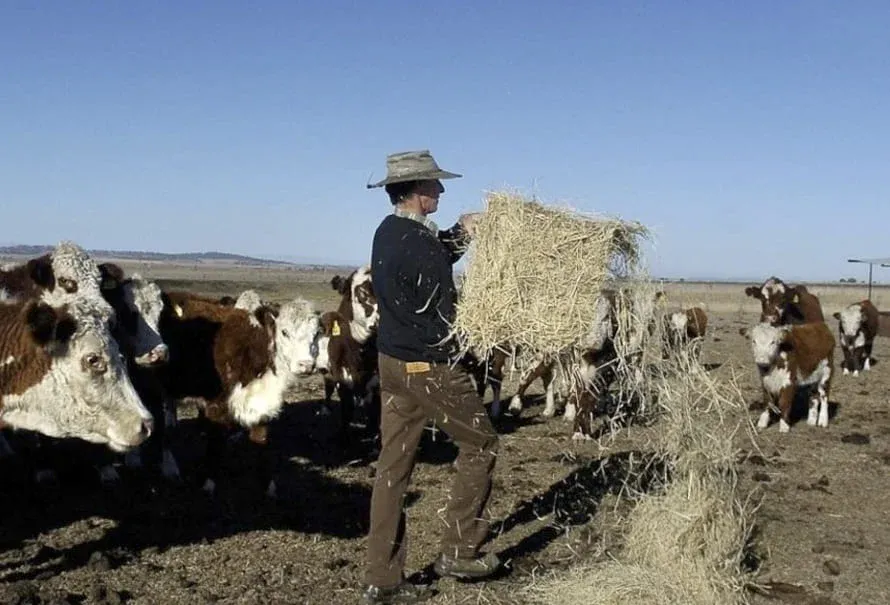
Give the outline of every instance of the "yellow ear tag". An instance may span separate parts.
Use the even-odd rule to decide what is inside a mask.
[[[332,335],[335,336],[339,336],[341,333],[340,327],[338,322],[334,321],[332,328]]]

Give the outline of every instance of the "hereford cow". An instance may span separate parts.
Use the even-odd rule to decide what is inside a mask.
[[[575,378],[565,407],[564,420],[573,423],[572,439],[586,439],[591,437],[591,425],[603,395],[616,379],[615,363],[617,356],[614,340],[618,330],[616,309],[617,299],[615,290],[604,290],[596,305],[590,330],[573,349],[560,355],[560,360]],[[517,416],[522,410],[522,397],[527,389],[536,379],[541,378],[545,386],[546,404],[541,416],[548,417],[555,415],[556,409],[554,393],[555,359],[545,359],[542,355],[536,363],[527,368],[521,376],[518,390],[511,400],[509,411]]]
[[[102,297],[112,306],[115,319],[112,323],[112,335],[123,355],[129,377],[140,399],[154,418],[154,431],[150,440],[127,453],[126,462],[128,467],[140,467],[142,463],[141,450],[146,450],[165,477],[175,479],[179,476],[178,467],[166,443],[164,416],[166,399],[154,369],[166,362],[168,351],[161,338],[158,325],[163,304],[160,287],[136,274],[126,278],[120,267],[112,263],[99,264]],[[92,460],[103,483],[117,481],[119,477],[113,464],[116,457],[103,450],[91,452],[74,442],[71,446],[82,460]],[[40,482],[53,478],[55,473],[46,467],[36,473]],[[50,444],[37,437],[35,445],[42,450]]]
[[[341,302],[337,310],[339,314],[350,322],[350,331],[353,338],[360,343],[364,343],[375,332],[379,320],[378,303],[372,287],[370,266],[362,266],[354,271],[346,278],[335,276],[331,281],[331,287],[342,295]]]
[[[692,352],[695,359],[699,359],[701,354],[701,343],[706,333],[708,318],[702,305],[683,310],[664,314],[664,330],[666,350],[666,354],[670,351],[676,351],[692,344]]]
[[[141,399],[155,420],[155,433],[150,440],[127,455],[126,464],[130,467],[142,467],[142,452],[147,453],[153,466],[158,467],[165,478],[179,480],[178,466],[167,442],[167,430],[168,400],[156,368],[167,364],[169,351],[160,334],[160,318],[164,305],[162,291],[156,283],[142,278],[137,272],[127,277],[119,266],[112,263],[101,263],[99,267],[102,278],[102,295],[111,304],[117,318],[113,333],[123,352],[131,380]],[[109,463],[99,471],[103,481],[117,480],[117,473]]]
[[[319,317],[309,302],[299,299],[283,304],[278,313],[263,305],[253,312],[221,305],[217,301],[182,292],[164,293],[165,304],[160,323],[162,336],[170,349],[170,361],[161,371],[167,392],[175,399],[195,398],[200,402],[208,435],[204,490],[212,493],[219,479],[220,463],[225,444],[224,428],[241,427],[247,430],[251,442],[257,446],[265,446],[267,442],[267,422],[275,418],[283,407],[285,394],[295,377],[312,373],[315,368],[320,332]],[[275,482],[267,468],[262,468],[268,495],[275,496]]]
[[[362,343],[353,337],[351,331],[352,323],[338,312],[326,312],[321,315],[320,320],[322,336],[319,341],[318,369],[324,376],[325,407],[330,410],[332,394],[336,389],[341,406],[340,438],[346,438],[354,413],[356,399],[361,401],[367,416],[367,432],[376,434],[379,429],[380,411],[379,377],[377,363],[376,339],[373,335]]]
[[[101,292],[104,299],[111,305],[116,317],[115,336],[126,356],[139,366],[150,367],[166,363],[168,355],[168,348],[161,338],[159,324],[163,303],[161,288],[155,283],[143,278],[137,272],[127,277],[118,265],[111,263],[101,263],[99,268],[102,279]]]
[[[0,303],[0,425],[29,430],[54,438],[72,437],[105,445],[116,452],[125,452],[141,444],[152,432],[153,420],[136,393],[124,367],[117,344],[110,334],[105,313],[85,300],[76,299],[55,309],[43,301],[29,300]]]
[[[0,270],[0,286],[6,293],[3,298],[10,299],[38,297],[49,305],[57,307],[74,299],[88,300],[95,312],[102,313],[109,321],[113,316],[113,310],[101,293],[102,275],[96,262],[79,246],[71,242],[63,241],[49,253],[21,264],[7,266]]]
[[[767,279],[760,287],[752,286],[746,288],[745,292],[747,296],[759,299],[761,303],[761,322],[767,322],[774,326],[820,322],[825,322],[824,317],[818,297],[809,293],[804,285],[791,286],[774,276]]]
[[[769,396],[767,407],[760,416],[757,427],[766,428],[769,424],[772,411],[780,416],[780,432],[784,433],[790,431],[791,411],[796,394],[802,387],[811,387],[807,424],[828,427],[829,413],[828,406],[833,367],[835,339],[827,325],[823,322],[784,326],[774,326],[766,322],[761,322],[750,329],[742,328],[739,332],[751,341],[755,361],[764,390]]]
[[[839,321],[839,332],[841,348],[844,356],[843,371],[844,376],[850,373],[857,377],[860,371],[869,370],[871,366],[871,359],[874,339],[878,332],[880,317],[879,312],[870,300],[864,300],[848,306],[841,311],[833,313],[833,317]]]

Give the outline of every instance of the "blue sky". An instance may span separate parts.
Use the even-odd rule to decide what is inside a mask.
[[[866,268],[845,263],[849,256],[890,256],[890,2],[799,2],[340,2],[30,2],[6,0],[0,11],[0,243],[51,243],[70,238],[89,248],[141,249],[167,252],[217,250],[244,254],[357,263],[367,261],[374,228],[391,208],[382,190],[365,190],[368,178],[382,179],[387,152],[429,147],[443,167],[466,176],[448,182],[435,220],[449,225],[460,213],[481,208],[484,190],[516,186],[554,202],[643,221],[658,237],[649,261],[658,275],[680,277],[824,279],[866,275]]]

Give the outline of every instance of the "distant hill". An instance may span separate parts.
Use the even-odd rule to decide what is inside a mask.
[[[199,263],[218,263],[242,265],[255,265],[295,266],[298,264],[290,262],[258,258],[228,253],[214,251],[195,253],[167,253],[135,251],[99,250],[87,250],[88,254],[97,257],[136,261],[180,262]],[[13,256],[36,257],[47,253],[53,250],[55,246],[43,245],[15,245],[0,247],[0,255]]]

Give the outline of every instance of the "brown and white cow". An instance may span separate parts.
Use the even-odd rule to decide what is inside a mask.
[[[218,481],[225,440],[224,429],[238,427],[247,429],[250,441],[258,447],[267,444],[267,423],[279,414],[284,404],[285,393],[296,377],[311,374],[315,369],[320,333],[319,315],[308,301],[297,299],[283,304],[277,313],[263,305],[251,313],[243,309],[223,306],[214,300],[183,292],[167,292],[160,324],[162,335],[170,350],[170,361],[161,371],[167,392],[175,399],[197,399],[201,405],[208,432],[205,490],[213,492]],[[268,477],[268,495],[275,496],[275,483],[267,469],[262,470]]]
[[[84,299],[94,303],[97,285],[104,305],[109,305],[112,313],[108,316],[112,335],[125,358],[128,375],[143,403],[155,418],[153,441],[163,441],[163,402],[154,397],[153,379],[141,370],[166,362],[167,348],[160,337],[158,324],[162,303],[160,287],[136,274],[128,278],[118,265],[111,263],[95,264],[79,247],[63,243],[50,254],[39,257],[18,265],[8,266],[0,278],[10,296],[14,298],[38,297],[45,300]],[[103,482],[116,480],[118,475],[109,462],[99,470]],[[128,453],[129,466],[138,465],[138,448]],[[167,469],[176,467],[171,454],[165,450],[163,454]],[[51,477],[52,471],[45,469],[37,473],[39,477]],[[109,460],[109,454],[100,451],[96,457]],[[104,306],[101,313],[106,314]]]
[[[750,286],[745,289],[746,295],[761,300],[761,314],[760,321],[769,323],[773,325],[787,325],[820,322],[825,321],[819,298],[809,292],[804,285],[790,286],[777,277],[771,276],[760,286]]]
[[[833,313],[833,317],[839,321],[839,327],[840,345],[844,356],[843,371],[844,376],[851,373],[855,376],[859,375],[860,371],[869,370],[871,366],[873,344],[878,331],[880,320],[879,312],[870,300],[864,300],[845,307],[842,311]]]
[[[338,275],[331,279],[331,287],[342,295],[341,302],[337,310],[339,314],[350,322],[350,330],[352,337],[360,343],[364,343],[376,330],[379,319],[378,303],[373,290],[370,267],[365,265],[352,272],[348,277],[344,278]]]
[[[827,324],[821,322],[784,326],[775,326],[762,322],[749,329],[743,327],[739,332],[751,341],[754,359],[764,390],[769,396],[767,407],[759,417],[758,428],[766,428],[769,424],[772,411],[780,416],[780,433],[789,432],[793,402],[799,389],[806,387],[811,388],[807,424],[827,428],[829,420],[829,395],[834,370],[833,358],[836,341]]]
[[[324,392],[326,409],[330,409],[332,394],[336,389],[341,407],[340,433],[341,438],[346,438],[354,413],[356,399],[361,401],[367,416],[366,432],[376,434],[379,429],[380,409],[379,379],[377,358],[376,339],[373,333],[363,344],[353,337],[351,331],[352,323],[338,312],[325,312],[320,316],[321,334],[318,345],[319,351],[316,368],[324,375]]]
[[[591,425],[603,395],[609,388],[616,378],[615,363],[617,356],[614,340],[618,330],[616,310],[617,299],[615,291],[605,290],[597,302],[594,312],[594,319],[588,332],[573,349],[560,354],[559,361],[568,368],[574,378],[565,407],[564,420],[573,423],[573,439],[588,439],[591,434]],[[545,385],[546,403],[541,416],[552,417],[557,412],[554,394],[556,360],[538,355],[537,362],[530,365],[521,375],[519,388],[511,400],[509,411],[515,415],[521,414],[523,396],[528,387],[540,377]]]
[[[699,360],[701,353],[701,343],[705,336],[708,323],[707,315],[702,305],[701,305],[674,312],[666,313],[664,317],[664,328],[666,352],[679,350],[691,345],[693,357]]]
[[[88,300],[94,311],[104,315],[108,320],[112,320],[114,314],[110,305],[103,297],[101,291],[102,276],[98,264],[79,246],[72,242],[62,241],[49,253],[21,264],[7,266],[0,270],[0,287],[5,293],[1,298],[10,299],[38,297],[49,305],[56,307],[75,299]]]
[[[72,437],[104,445],[117,452],[125,452],[143,443],[153,431],[153,419],[138,397],[128,376],[116,341],[112,338],[104,310],[95,308],[90,300],[75,299],[56,308],[42,301],[31,299],[0,303],[0,425],[33,431],[50,437],[61,438]]]

